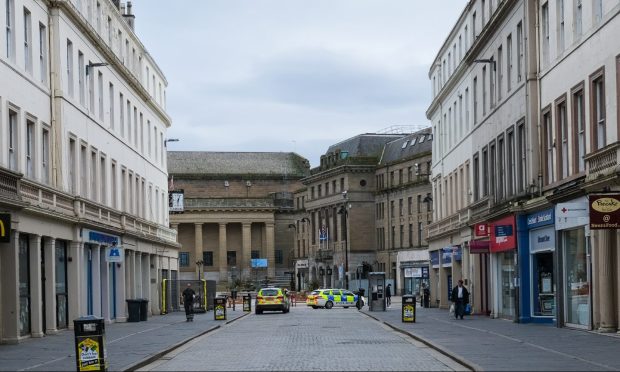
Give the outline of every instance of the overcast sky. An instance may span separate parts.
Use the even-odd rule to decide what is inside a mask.
[[[294,151],[307,158],[314,167],[330,145],[361,133],[376,132],[394,125],[429,126],[424,113],[430,102],[431,86],[428,77],[429,66],[466,4],[465,0],[140,0],[133,0],[133,10],[136,15],[136,32],[167,77],[167,108],[173,122],[167,138],[179,138],[180,142],[168,144],[170,150],[231,151]]]

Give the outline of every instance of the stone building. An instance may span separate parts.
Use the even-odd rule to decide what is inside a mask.
[[[429,270],[428,245],[426,238],[426,228],[432,221],[432,203],[431,188],[429,179],[431,167],[433,134],[430,128],[391,141],[385,145],[375,171],[375,209],[374,213],[377,256],[375,261],[371,263],[374,270],[386,272],[386,278],[393,283],[393,292],[400,294],[418,294],[422,283],[428,286]]]
[[[15,343],[29,337],[42,337],[73,326],[71,320],[89,314],[103,317],[108,322],[126,320],[126,298],[145,298],[149,300],[149,313],[160,313],[159,290],[162,278],[174,277],[177,269],[176,231],[168,228],[165,134],[172,121],[166,112],[165,93],[167,80],[134,32],[131,6],[112,1],[74,0],[43,1],[39,0],[7,0],[0,4],[3,51],[0,55],[0,212],[2,218],[0,252],[0,342]]]
[[[199,276],[208,280],[215,280],[220,291],[229,288],[233,279],[264,280],[266,276],[272,283],[289,286],[293,268],[294,230],[288,226],[295,222],[293,199],[294,192],[303,187],[301,180],[308,175],[309,165],[307,160],[294,153],[220,152],[196,152],[172,151],[167,153],[169,171],[175,190],[184,190],[184,213],[170,215],[171,226],[178,231],[179,241],[183,247],[179,255],[181,279],[195,279]],[[251,267],[251,259],[267,259],[267,268]]]

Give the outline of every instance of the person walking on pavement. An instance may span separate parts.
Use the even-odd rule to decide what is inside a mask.
[[[388,284],[386,288],[386,291],[385,296],[386,294],[387,307],[390,307],[391,305],[391,284]]]
[[[458,318],[463,319],[465,311],[465,307],[469,302],[469,293],[467,289],[463,285],[463,280],[459,280],[457,286],[453,288],[451,296],[452,301],[455,305],[455,318],[458,319]]]
[[[182,292],[183,300],[186,316],[186,321],[193,321],[193,304],[195,295],[195,291],[191,288],[191,283],[187,283],[187,285],[186,289]]]

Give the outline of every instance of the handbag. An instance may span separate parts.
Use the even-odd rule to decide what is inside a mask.
[[[454,315],[455,311],[455,307],[454,303],[452,303],[449,309],[449,312],[451,316]]]
[[[464,312],[466,315],[470,315],[471,313],[471,306],[469,303],[465,305],[465,309]]]

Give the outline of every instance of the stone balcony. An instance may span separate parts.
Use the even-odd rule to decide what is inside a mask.
[[[593,186],[599,185],[617,177],[618,167],[618,162],[620,147],[620,142],[616,142],[585,156],[586,172],[587,176],[585,182]]]

